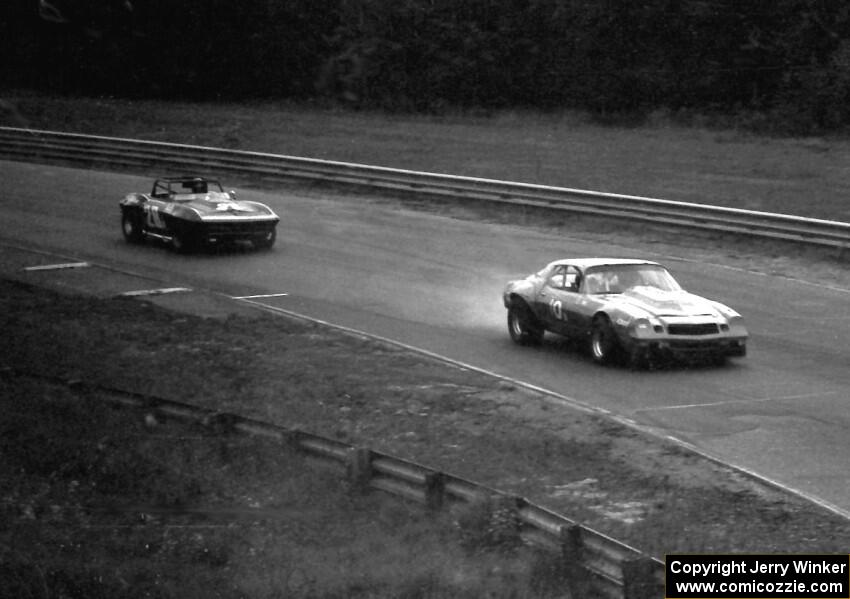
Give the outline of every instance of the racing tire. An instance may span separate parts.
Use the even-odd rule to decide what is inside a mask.
[[[654,367],[653,361],[651,353],[648,349],[642,348],[634,348],[629,355],[629,367],[633,370],[648,370]]]
[[[195,244],[184,231],[174,230],[171,235],[170,247],[175,253],[182,254],[191,253],[195,248]]]
[[[622,348],[611,323],[607,316],[602,315],[595,318],[592,325],[590,341],[591,356],[596,363],[605,365],[610,364],[619,359],[622,353]]]
[[[128,243],[141,243],[144,239],[144,232],[140,220],[137,215],[127,210],[122,211],[121,227],[124,238]]]
[[[276,229],[272,229],[264,234],[258,236],[253,240],[253,244],[256,249],[262,250],[266,250],[270,249],[274,246],[276,239]]]
[[[544,329],[539,324],[534,316],[526,305],[522,304],[513,304],[508,308],[507,319],[507,324],[510,337],[516,343],[520,345],[539,345],[542,341],[544,334]]]

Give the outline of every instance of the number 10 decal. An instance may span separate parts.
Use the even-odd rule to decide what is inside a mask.
[[[552,299],[549,305],[552,313],[555,319],[565,321],[567,320],[567,316],[563,309],[561,300]]]

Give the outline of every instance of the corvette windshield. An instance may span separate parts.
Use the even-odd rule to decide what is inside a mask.
[[[593,294],[619,294],[635,287],[645,286],[667,291],[677,291],[682,289],[669,272],[661,266],[642,264],[628,264],[624,265],[612,265],[589,268],[585,275],[584,288],[586,293]]]
[[[175,194],[204,194],[212,192],[215,193],[223,193],[223,189],[218,181],[210,180],[192,180],[181,182],[179,186],[174,186],[172,189]]]

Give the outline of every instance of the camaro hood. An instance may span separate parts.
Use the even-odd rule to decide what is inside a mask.
[[[671,317],[705,315],[720,316],[715,304],[704,298],[682,290],[676,291],[666,291],[653,287],[640,286],[632,288],[621,294],[618,298],[618,302],[622,307],[630,312],[639,311],[660,317]]]

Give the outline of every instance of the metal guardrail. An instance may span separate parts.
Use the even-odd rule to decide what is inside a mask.
[[[233,414],[194,406],[175,401],[98,385],[52,378],[8,368],[0,368],[0,376],[25,376],[67,385],[76,392],[97,392],[113,404],[138,409],[162,418],[194,423],[219,432],[246,434],[284,444],[307,456],[340,467],[353,488],[378,490],[419,503],[430,509],[440,509],[459,504],[470,504],[492,521],[497,520],[514,539],[560,554],[560,565],[572,587],[570,596],[581,597],[592,593],[611,599],[654,599],[664,596],[664,566],[661,561],[650,557],[632,547],[518,496],[511,495],[454,475],[436,470],[420,464],[297,429],[290,429]]]
[[[255,152],[238,151],[207,147],[14,128],[0,127],[0,158],[81,164],[110,168],[162,169],[163,173],[232,173],[240,175],[256,175],[272,179],[307,179],[377,189],[397,190],[448,197],[570,212],[659,224],[749,235],[841,249],[850,248],[850,223],[626,195],[431,173]]]

